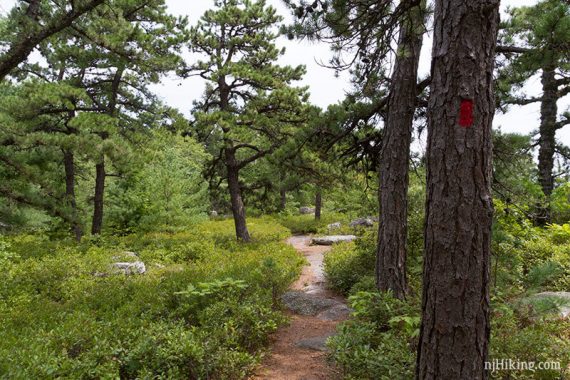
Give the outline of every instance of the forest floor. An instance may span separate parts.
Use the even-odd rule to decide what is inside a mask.
[[[323,262],[324,254],[330,250],[331,246],[310,246],[311,236],[293,236],[286,241],[305,256],[309,264],[304,267],[300,277],[291,287],[291,291],[285,295],[294,298],[283,303],[290,309],[287,313],[291,319],[289,325],[282,328],[273,336],[273,343],[271,352],[262,363],[251,380],[327,380],[340,378],[339,374],[332,364],[328,362],[325,343],[327,338],[335,333],[337,325],[348,316],[348,309],[343,298],[333,293],[326,288],[323,270]]]

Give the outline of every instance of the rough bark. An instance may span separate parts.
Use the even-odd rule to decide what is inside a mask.
[[[81,241],[83,233],[78,214],[75,191],[75,172],[74,153],[68,150],[64,150],[64,157],[65,180],[66,184],[66,196],[68,204],[71,210],[71,230],[77,242]]]
[[[95,0],[91,1],[83,2],[78,6],[72,7],[68,12],[60,16],[47,21],[46,25],[40,25],[36,28],[30,28],[26,30],[26,34],[22,33],[10,47],[7,51],[0,56],[0,80],[10,73],[10,71],[26,60],[29,55],[35,48],[40,43],[44,40],[70,26],[77,18],[93,9],[104,2],[104,0]],[[25,15],[35,22],[38,17],[39,1],[32,1]]]
[[[226,158],[227,178],[234,221],[236,234],[237,239],[244,242],[247,242],[251,240],[246,222],[246,215],[239,182],[239,170],[234,150],[228,147],[225,152]]]
[[[103,218],[104,197],[105,183],[106,174],[104,157],[102,157],[100,162],[96,164],[95,192],[94,195],[94,209],[91,232],[93,235],[100,234],[102,230]]]
[[[246,217],[241,188],[239,182],[239,176],[240,164],[236,157],[236,151],[232,141],[228,135],[230,131],[226,128],[222,128],[224,135],[224,148],[225,162],[227,174],[227,180],[235,228],[236,236],[239,241],[248,242],[251,240],[247,226]],[[230,89],[225,80],[225,76],[221,76],[218,81],[220,92],[220,109],[226,112],[229,108],[229,93]]]
[[[388,108],[379,163],[379,191],[380,217],[376,263],[376,283],[379,290],[386,291],[391,290],[395,297],[402,299],[407,292],[406,263],[407,210],[408,170],[412,129],[417,93],[417,72],[423,36],[423,10],[418,6],[410,10],[407,19],[402,22],[396,59],[388,103]]]
[[[545,197],[545,204],[538,209],[538,223],[543,225],[550,222],[550,199],[554,186],[554,177],[553,173],[555,149],[556,144],[555,137],[557,126],[557,97],[558,87],[556,83],[554,68],[544,68],[542,74],[542,80],[543,94],[541,104],[541,116],[538,160],[539,182]]]
[[[490,331],[489,314],[489,275],[492,214],[491,183],[492,157],[491,126],[494,113],[493,69],[498,19],[499,0],[476,1],[464,0],[437,0],[435,4],[431,93],[428,109],[427,193],[423,285],[422,320],[417,358],[416,379],[485,379],[489,376],[484,369],[487,358]]]
[[[315,196],[315,220],[319,220],[321,219],[322,205],[322,192],[320,188],[317,188],[317,190]]]
[[[284,211],[286,209],[287,199],[286,194],[286,190],[282,188],[280,191],[280,211]]]

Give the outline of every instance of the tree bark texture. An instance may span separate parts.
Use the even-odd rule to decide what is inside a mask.
[[[538,223],[542,225],[546,224],[550,222],[550,198],[554,188],[554,177],[553,172],[556,141],[555,141],[557,117],[557,97],[558,87],[556,83],[554,68],[543,68],[542,79],[543,95],[541,105],[541,121],[539,131],[539,152],[538,159],[539,181],[542,190],[545,197],[545,204],[539,208]]]
[[[239,182],[239,170],[237,161],[235,156],[235,152],[230,148],[226,148],[225,152],[226,158],[227,178],[230,195],[233,216],[234,220],[236,235],[237,239],[244,242],[248,242],[251,240],[246,222],[246,215]]]
[[[64,150],[64,157],[65,180],[66,184],[66,196],[71,212],[71,230],[77,242],[81,241],[83,233],[78,214],[75,191],[75,171],[74,154],[68,150]]]
[[[315,196],[315,220],[319,220],[321,219],[322,205],[322,193],[321,188],[317,188],[317,190]]]
[[[491,194],[492,149],[491,130],[495,104],[493,90],[493,70],[498,21],[499,0],[435,0],[434,37],[431,73],[432,82],[428,110],[427,193],[423,282],[422,319],[417,359],[416,379],[485,379],[489,376],[484,369],[487,358],[490,331],[489,314],[489,277],[491,229],[493,212]]]
[[[105,183],[106,174],[104,157],[102,157],[100,162],[96,164],[95,192],[94,195],[94,209],[92,225],[91,233],[94,235],[102,233],[104,199]]]
[[[407,292],[406,262],[407,210],[408,174],[410,147],[417,94],[417,74],[423,35],[423,11],[419,5],[410,10],[406,19],[402,21],[397,54],[389,97],[387,117],[384,129],[379,165],[379,190],[380,218],[376,259],[376,283],[379,290],[384,291],[391,290],[395,297],[402,299]]]

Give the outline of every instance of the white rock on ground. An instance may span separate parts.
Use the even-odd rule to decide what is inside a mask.
[[[328,231],[329,230],[340,229],[342,225],[341,226],[341,222],[337,222],[329,224],[327,226]]]
[[[133,262],[117,262],[112,264],[112,267],[120,273],[127,275],[139,274],[143,274],[146,272],[146,268],[145,264],[141,261],[137,261]]]
[[[316,237],[312,238],[311,243],[311,244],[316,245],[332,245],[336,243],[343,242],[349,242],[354,240],[358,238],[354,235],[332,235],[330,236]]]

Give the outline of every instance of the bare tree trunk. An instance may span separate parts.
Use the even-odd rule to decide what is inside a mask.
[[[315,198],[315,220],[319,220],[321,219],[322,205],[322,192],[320,187],[318,187],[316,191]]]
[[[81,241],[83,233],[78,213],[76,200],[75,189],[75,170],[74,157],[73,153],[69,150],[64,150],[64,164],[66,184],[66,197],[72,213],[71,217],[72,221],[71,226],[71,230],[77,242]]]
[[[554,68],[544,68],[542,75],[542,79],[543,95],[541,105],[541,121],[540,128],[538,164],[539,174],[539,181],[542,191],[545,196],[545,204],[539,208],[537,221],[540,225],[544,225],[550,222],[550,198],[554,188],[554,177],[553,173],[555,149],[556,142],[555,140],[557,116],[557,97],[558,87],[556,83]]]
[[[248,242],[251,240],[246,222],[246,218],[245,209],[242,197],[241,190],[239,183],[239,170],[234,150],[230,148],[226,148],[225,152],[226,158],[227,177],[233,215],[237,239],[244,242]]]
[[[417,72],[423,36],[423,9],[419,6],[409,10],[409,18],[402,22],[399,39],[398,52],[392,77],[392,84],[389,97],[387,119],[385,124],[379,166],[379,196],[380,212],[377,253],[376,258],[376,283],[379,290],[384,291],[391,290],[396,298],[403,299],[407,292],[406,262],[407,252],[406,248],[407,226],[407,204],[409,156],[417,92]]]
[[[104,195],[105,187],[105,181],[106,177],[104,156],[102,156],[100,162],[96,164],[95,192],[94,197],[94,211],[93,216],[91,233],[94,235],[100,234],[102,230],[103,218]]]
[[[287,199],[286,194],[286,190],[282,188],[281,187],[280,194],[280,211],[284,211],[286,209]]]
[[[493,209],[491,195],[492,150],[491,129],[494,112],[493,76],[494,56],[499,17],[498,12],[499,0],[436,0],[435,4],[431,91],[428,109],[427,194],[423,283],[422,320],[418,350],[416,379],[486,379],[485,363],[488,357],[488,345],[490,332],[489,309],[490,244]]]

